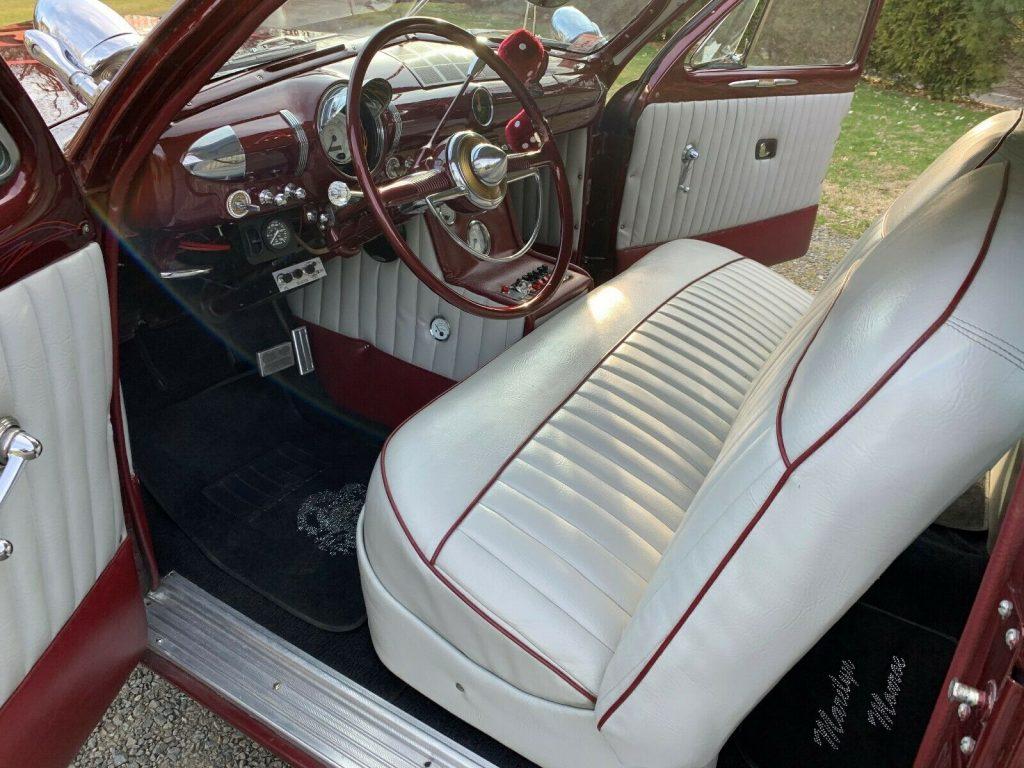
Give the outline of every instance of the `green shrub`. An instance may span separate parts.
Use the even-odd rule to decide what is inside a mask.
[[[937,97],[960,96],[988,88],[1004,76],[1008,61],[1013,60],[1019,65],[1020,57],[1010,57],[1010,47],[1021,45],[1020,31],[1024,12],[1024,0],[887,0],[870,53],[869,69],[882,77],[911,86],[922,86]]]

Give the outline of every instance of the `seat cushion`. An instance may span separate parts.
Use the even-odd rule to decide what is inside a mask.
[[[768,269],[715,245],[679,240],[658,248],[629,270],[581,300],[412,418],[389,438],[375,471],[366,502],[363,543],[366,557],[384,588],[400,603],[469,658],[522,691],[562,704],[591,708],[606,667],[666,548],[720,451],[742,401],[762,365],[811,302],[808,295]]]

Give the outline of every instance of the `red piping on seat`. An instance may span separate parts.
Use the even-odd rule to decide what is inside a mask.
[[[826,443],[867,404],[925,342],[948,320],[973,282],[987,254],[1004,205],[1008,187],[1009,169],[1008,164],[1004,172],[1000,194],[979,252],[963,281],[950,302],[941,314],[881,376],[847,412],[791,463],[787,467],[761,506],[705,582],[689,606],[630,684],[610,706],[598,721],[598,730],[602,729],[604,725],[636,689],[653,667],[762,517],[798,467]]]
[[[1010,135],[1014,133],[1024,117],[1024,107],[1019,112],[1016,120],[1009,130],[1005,132],[993,149],[987,154],[985,158],[981,160],[975,168],[975,170],[987,164],[998,152],[1002,147]]]
[[[836,294],[817,327],[798,358],[787,380],[782,393],[776,416],[776,433],[778,449],[787,469],[792,463],[785,447],[783,431],[783,414],[788,395],[796,373],[810,348],[845,288],[849,278],[849,273]]]
[[[388,500],[406,537],[423,563],[440,581],[472,610],[491,626],[514,643],[588,700],[596,703],[596,695],[503,626],[454,585],[436,566],[436,561],[444,544],[514,458],[548,421],[593,374],[607,358],[613,354],[638,327],[673,299],[697,282],[719,270],[744,259],[739,257],[716,267],[695,278],[678,290],[633,326],[552,411],[501,466],[441,539],[432,557],[428,558],[414,538],[399,510],[388,481],[386,469],[386,453],[392,436],[401,429],[401,424],[386,440],[381,452],[380,465],[382,479]]]
[[[383,483],[388,500],[406,537],[423,563],[441,582],[471,609],[491,626],[518,646],[536,660],[549,669],[558,677],[591,702],[596,702],[596,695],[574,679],[566,672],[518,638],[477,605],[448,579],[425,554],[414,539],[400,512],[392,494],[385,467],[385,455],[390,436],[382,451],[380,464]]]
[[[664,307],[670,301],[695,284],[721,269],[742,260],[745,257],[739,257],[714,268],[693,279],[652,310],[623,335],[620,339],[592,368],[566,396],[528,436],[498,469],[487,483],[473,499],[440,540],[430,560],[431,565],[435,564],[444,546],[450,537],[506,469],[525,447],[562,407],[567,403],[601,366],[629,337],[636,329]]]

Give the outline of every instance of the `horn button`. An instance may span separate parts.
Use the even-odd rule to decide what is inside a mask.
[[[507,155],[501,148],[489,142],[482,136],[472,131],[460,131],[449,138],[446,154],[450,172],[456,184],[470,202],[480,208],[487,209],[496,208],[503,201],[507,188]]]

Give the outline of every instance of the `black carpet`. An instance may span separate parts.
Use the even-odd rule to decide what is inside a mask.
[[[823,768],[906,767],[913,762],[985,567],[984,534],[965,534],[933,526],[914,542],[891,566],[854,607],[806,655],[745,719],[723,752],[719,768],[780,768],[792,766]]]
[[[340,632],[356,628],[365,620],[355,552],[355,528],[367,481],[380,446],[350,430],[321,421],[315,424],[303,417],[289,396],[275,385],[250,375],[222,384],[131,422],[136,469],[145,487],[213,563],[301,619],[325,630]]]

